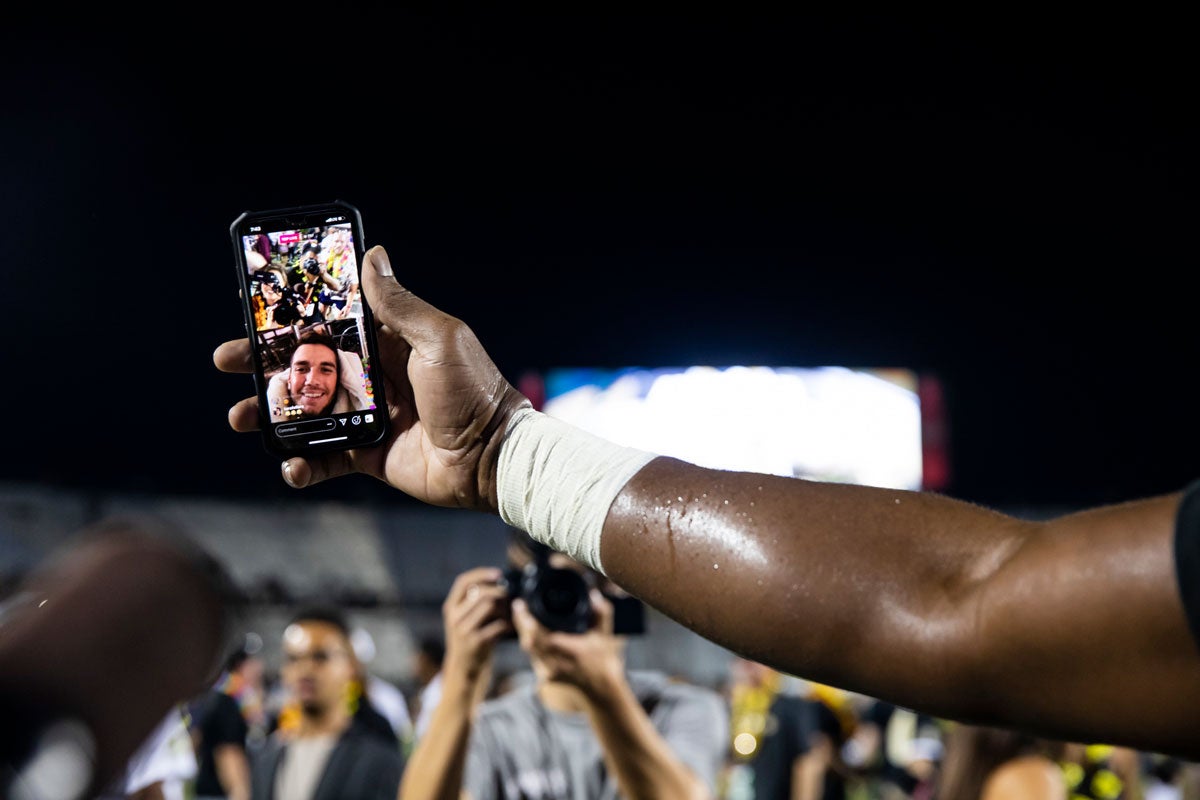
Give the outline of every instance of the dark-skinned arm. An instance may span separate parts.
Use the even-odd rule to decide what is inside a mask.
[[[603,569],[616,583],[690,629],[737,653],[792,674],[949,719],[1022,728],[1049,738],[1106,742],[1200,759],[1200,660],[1176,586],[1172,539],[1179,492],[1091,510],[1044,522],[1024,521],[945,496],[710,469],[659,457],[639,469],[618,493],[603,523],[600,551]],[[284,462],[283,478],[296,489],[353,472],[367,473],[429,504],[498,513],[497,468],[510,419],[531,403],[502,376],[468,325],[417,297],[396,281],[385,249],[377,246],[367,252],[362,273],[364,295],[377,314],[393,429],[387,442],[372,449]],[[213,355],[219,369],[240,374],[250,371],[249,342],[244,338],[223,343]],[[257,430],[257,400],[245,397],[228,411],[234,430]]]
[[[1081,741],[1117,741],[1147,750],[1200,755],[1200,665],[1175,584],[1172,540],[1178,493],[1071,514],[1046,522],[1026,521],[940,495],[706,469],[663,457],[638,471],[617,497],[603,526],[602,561],[612,580],[687,627],[747,657],[793,674],[950,719],[1021,727],[1048,737]]]

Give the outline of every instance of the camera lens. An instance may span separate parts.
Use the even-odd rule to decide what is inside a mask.
[[[533,615],[546,627],[554,630],[572,633],[584,633],[590,626],[590,604],[587,584],[579,573],[568,569],[542,568],[528,574],[522,593]]]

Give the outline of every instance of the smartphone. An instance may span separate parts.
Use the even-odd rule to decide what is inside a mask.
[[[260,424],[266,450],[283,458],[373,446],[387,436],[389,420],[378,354],[375,321],[359,283],[365,245],[361,216],[357,208],[342,200],[325,203],[242,213],[230,225],[241,302],[251,346],[254,382],[259,404]]]

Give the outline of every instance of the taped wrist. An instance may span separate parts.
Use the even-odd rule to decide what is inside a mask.
[[[603,524],[613,500],[631,477],[657,454],[615,444],[534,409],[526,408],[516,412],[509,421],[499,455],[497,471],[499,516],[508,524],[525,531],[538,541],[604,574],[600,553],[600,541]]]

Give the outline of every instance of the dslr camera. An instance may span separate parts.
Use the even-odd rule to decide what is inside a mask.
[[[509,603],[518,598],[523,599],[531,613],[542,625],[551,630],[576,634],[584,633],[593,625],[593,617],[589,595],[591,585],[584,575],[573,569],[552,567],[548,561],[548,555],[541,554],[523,568],[509,567],[504,572],[499,582],[506,590]],[[617,635],[639,635],[645,632],[644,604],[632,595],[618,594],[600,589],[613,608],[613,633]]]

